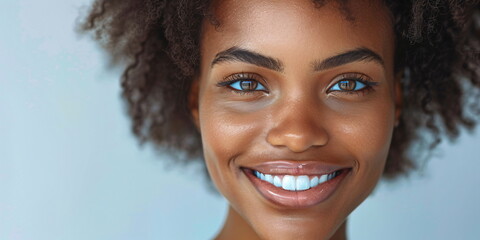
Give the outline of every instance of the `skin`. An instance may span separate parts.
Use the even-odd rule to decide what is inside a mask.
[[[382,174],[390,144],[395,122],[400,113],[402,97],[398,77],[393,71],[394,47],[394,37],[391,19],[387,8],[379,2],[351,1],[348,6],[355,21],[349,21],[336,3],[330,3],[318,8],[309,0],[295,1],[224,0],[212,3],[213,14],[221,25],[215,26],[208,21],[204,22],[201,37],[201,63],[200,71],[192,86],[190,94],[190,109],[195,122],[201,134],[206,165],[214,184],[230,203],[227,220],[215,239],[346,239],[346,221],[348,216],[373,190]],[[307,208],[295,209],[275,204],[262,197],[239,167],[273,160],[318,161],[351,167],[351,171],[331,197],[325,201]],[[238,47],[270,57],[283,63],[280,71],[238,60],[221,61],[212,65],[217,54],[233,47]],[[370,49],[380,56],[384,62],[360,60],[319,71],[312,70],[312,64],[359,47]],[[342,74],[352,72],[378,83],[369,91],[360,92],[330,91]],[[247,73],[267,89],[244,93],[234,92],[231,86],[221,86],[217,84],[238,73]]]

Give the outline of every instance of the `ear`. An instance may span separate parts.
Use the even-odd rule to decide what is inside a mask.
[[[192,120],[198,130],[200,131],[199,118],[199,81],[201,81],[197,78],[194,78],[190,87],[188,94],[188,107],[192,117]]]
[[[395,97],[394,95],[395,103],[395,127],[397,127],[399,123],[402,110],[403,106],[403,94],[401,81],[403,77],[404,72],[403,71],[399,71],[395,76],[394,83],[394,91]]]

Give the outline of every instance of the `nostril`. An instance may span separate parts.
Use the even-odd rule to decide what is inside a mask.
[[[293,152],[303,152],[312,147],[323,146],[328,143],[328,136],[325,131],[319,132],[321,131],[280,131],[280,129],[272,129],[267,136],[267,142],[273,146],[283,146],[289,149]]]

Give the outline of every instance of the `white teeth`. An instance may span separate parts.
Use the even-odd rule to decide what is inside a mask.
[[[300,191],[309,189],[317,186],[338,176],[339,174],[338,172],[334,172],[329,174],[325,174],[320,176],[315,176],[310,179],[310,177],[306,175],[297,176],[287,175],[283,175],[285,176],[280,175],[276,176],[276,175],[265,174],[257,171],[253,171],[253,174],[258,178],[267,182],[268,182],[276,187],[280,187],[286,190],[293,191]]]
[[[295,177],[290,175],[286,175],[283,177],[282,184],[282,188],[286,190],[294,191],[295,189]]]
[[[296,177],[296,186],[295,190],[299,191],[304,190],[306,190],[310,188],[310,181],[308,176],[304,175]]]
[[[265,175],[265,179],[264,180],[272,184],[273,184],[273,179],[272,175],[266,174]]]
[[[327,175],[325,175],[327,174],[323,175],[319,178],[318,183],[319,184],[321,184],[327,181]]]
[[[318,185],[319,183],[318,179],[319,180],[317,176],[316,176],[314,177],[310,180],[310,187],[312,188]]]
[[[282,180],[279,178],[281,177],[275,176],[273,180],[273,182],[274,186],[279,187],[283,186],[282,185]]]

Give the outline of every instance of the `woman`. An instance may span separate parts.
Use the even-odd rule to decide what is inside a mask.
[[[133,130],[142,142],[150,141],[166,149],[185,152],[184,162],[203,156],[209,175],[217,189],[230,203],[228,218],[216,239],[346,239],[346,220],[349,214],[370,194],[381,177],[392,179],[405,174],[415,168],[412,145],[424,142],[420,130],[426,130],[433,134],[433,141],[427,148],[435,148],[443,135],[454,139],[462,126],[472,130],[476,123],[467,113],[465,85],[471,90],[480,88],[478,67],[479,55],[478,23],[472,22],[479,9],[477,1],[418,1],[411,3],[396,1],[255,1],[251,0],[237,1],[107,1],[97,0],[82,29],[96,32],[95,36],[108,50],[115,61],[128,61],[122,80],[123,93],[133,120]]]

